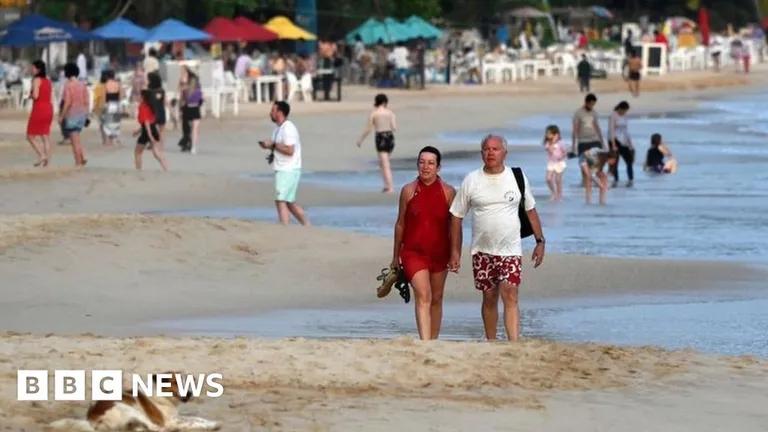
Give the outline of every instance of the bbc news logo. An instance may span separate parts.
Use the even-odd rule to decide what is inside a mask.
[[[204,395],[211,398],[220,397],[224,391],[222,383],[223,377],[221,373],[201,374],[159,373],[161,374],[131,374],[131,394],[136,398],[141,391],[145,396],[172,397],[176,394],[197,397]],[[55,370],[53,378],[54,401],[86,401],[86,370]],[[90,377],[91,401],[121,401],[123,396],[123,370],[91,370]],[[49,370],[17,370],[17,400],[22,401],[47,401],[49,397]]]

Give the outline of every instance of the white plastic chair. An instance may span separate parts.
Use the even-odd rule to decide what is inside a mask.
[[[5,105],[10,106],[12,103],[12,96],[8,88],[7,87],[5,80],[0,80],[0,103],[4,103]]]
[[[303,101],[311,101],[312,99],[311,95],[312,91],[312,79],[310,74],[303,74],[301,82],[293,72],[286,72],[286,77],[288,85],[288,94],[286,99],[289,103],[293,98],[295,94],[301,94]]]
[[[20,106],[25,110],[31,112],[33,100],[29,97],[31,93],[32,89],[32,78],[27,77],[22,79],[22,89]]]

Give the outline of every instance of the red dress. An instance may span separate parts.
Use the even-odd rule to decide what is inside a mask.
[[[405,217],[403,240],[400,257],[407,278],[409,282],[418,271],[426,269],[432,274],[446,271],[450,255],[449,227],[450,221],[449,205],[444,190],[443,181],[438,177],[436,181],[429,185],[424,184],[421,180],[417,179],[416,190],[412,199],[408,202]]]
[[[37,99],[34,99],[31,113],[29,117],[27,129],[27,135],[36,136],[49,135],[51,124],[53,120],[53,108],[51,100],[52,91],[51,82],[46,77],[39,78],[39,89]]]

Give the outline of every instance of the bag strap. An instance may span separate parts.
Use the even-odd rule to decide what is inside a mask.
[[[524,207],[525,193],[525,186],[523,174],[522,169],[518,167],[513,167],[512,170],[518,187],[521,193],[520,207]]]

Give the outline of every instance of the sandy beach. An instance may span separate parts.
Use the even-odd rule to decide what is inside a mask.
[[[420,343],[413,336],[393,339],[283,339],[186,337],[147,326],[154,321],[211,316],[237,316],[294,308],[354,307],[375,304],[375,275],[390,261],[390,239],[318,227],[278,226],[267,222],[168,216],[168,212],[190,209],[272,206],[273,192],[269,169],[255,141],[269,136],[268,105],[243,105],[239,116],[203,120],[199,155],[180,154],[175,145],[180,132],[170,132],[166,143],[171,171],[163,174],[148,154],[143,173],[132,170],[131,120],[123,122],[123,145],[104,149],[94,128],[84,132],[89,162],[85,170],[73,170],[69,147],[57,147],[51,168],[32,169],[33,155],[23,137],[26,119],[23,113],[0,112],[0,330],[0,361],[2,367],[0,403],[3,430],[43,430],[51,420],[85,415],[86,402],[16,402],[16,369],[122,369],[127,372],[178,370],[193,373],[222,372],[226,391],[222,398],[197,400],[181,408],[184,413],[219,420],[226,430],[491,430],[764,431],[768,423],[768,363],[764,359],[707,355],[690,351],[668,351],[654,347],[621,347],[528,339],[518,344],[467,342]],[[541,269],[525,271],[522,299],[537,299],[749,289],[763,291],[768,269],[735,262],[616,258],[551,253]],[[428,144],[440,146],[439,132],[497,128],[518,118],[548,112],[571,112],[581,101],[574,82],[557,78],[506,86],[431,88],[425,91],[388,91],[400,125],[394,163],[410,164],[419,148]],[[360,171],[375,168],[375,155],[370,140],[362,150],[355,146],[376,90],[350,86],[342,103],[295,103],[292,116],[302,135],[306,172]],[[752,75],[689,73],[645,79],[642,98],[630,101],[638,113],[694,109],[701,99],[766,85],[766,68],[761,64]],[[372,191],[352,191],[302,184],[298,199],[310,209],[325,206],[396,205],[396,197]],[[449,276],[445,301],[478,301],[467,261],[458,275]],[[627,96],[622,80],[594,81],[602,114]],[[478,143],[454,144],[452,151],[476,151]],[[378,302],[403,304],[396,294]]]

